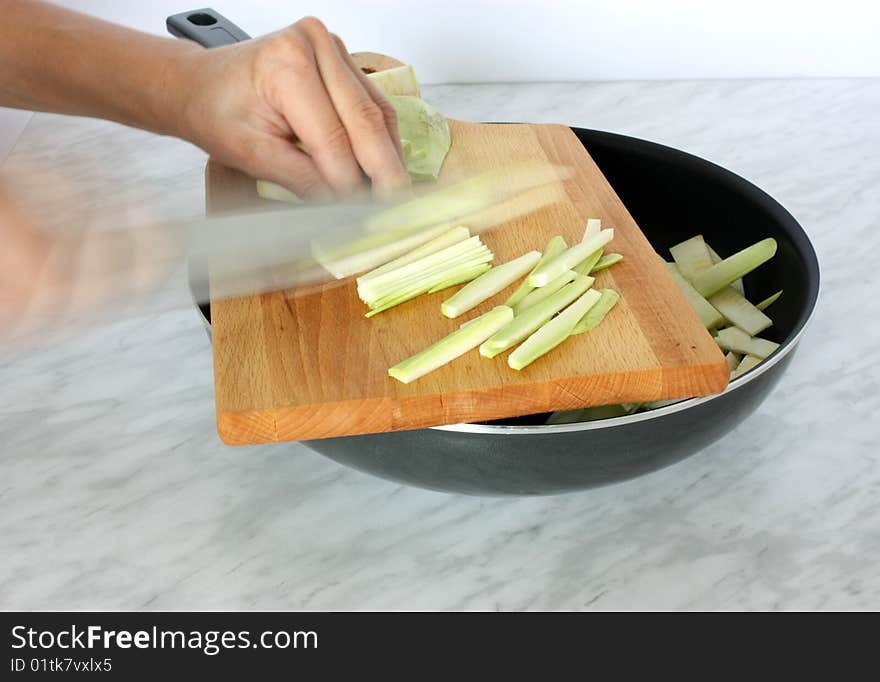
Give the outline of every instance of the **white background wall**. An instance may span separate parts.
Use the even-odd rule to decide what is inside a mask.
[[[341,0],[193,0],[207,2],[254,36],[274,30],[310,13],[320,17],[355,50],[382,51],[414,64],[423,83],[437,82],[843,76],[880,76],[880,0],[842,0],[819,2],[812,0]],[[146,30],[163,33],[165,16],[197,7],[184,0],[60,0],[62,4]]]

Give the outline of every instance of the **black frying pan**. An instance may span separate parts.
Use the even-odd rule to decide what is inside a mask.
[[[533,415],[482,424],[464,424],[416,430],[311,441],[306,445],[340,463],[389,479],[433,489],[483,495],[516,494],[551,494],[593,487],[632,478],[682,460],[713,443],[749,416],[772,390],[790,362],[817,301],[820,278],[816,253],[801,226],[780,204],[754,185],[717,165],[669,147],[606,132],[573,128],[654,247],[663,254],[672,245],[700,232],[721,254],[729,254],[767,236],[776,238],[779,247],[775,258],[745,278],[748,297],[757,301],[782,288],[785,293],[772,309],[773,326],[761,335],[782,344],[780,349],[755,369],[732,381],[723,394],[693,399],[653,411],[598,421],[550,426],[542,424],[548,415]],[[212,48],[249,38],[243,31],[211,9],[201,9],[168,17],[169,32]],[[199,309],[210,334],[210,309],[205,305]]]

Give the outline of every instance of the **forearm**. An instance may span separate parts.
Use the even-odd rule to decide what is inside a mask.
[[[181,95],[193,86],[183,81],[181,62],[200,47],[191,43],[152,36],[102,21],[36,0],[5,0],[0,28],[0,106],[105,118],[164,134],[179,134],[180,105]]]

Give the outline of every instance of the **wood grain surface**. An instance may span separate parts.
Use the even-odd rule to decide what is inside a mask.
[[[489,361],[475,351],[406,386],[387,376],[388,368],[453,331],[462,323],[503,302],[516,284],[461,318],[452,321],[440,315],[440,304],[457,289],[424,296],[368,319],[353,282],[332,284],[306,294],[294,290],[212,303],[212,313],[218,431],[225,443],[240,444],[311,439],[414,428],[608,404],[704,395],[721,391],[727,384],[728,370],[722,354],[677,289],[659,258],[570,128],[558,125],[482,124],[451,121],[453,145],[443,169],[443,175],[502,167],[519,161],[544,160],[570,167],[575,174],[564,182],[564,200],[483,233],[499,264],[532,249],[542,250],[550,237],[561,233],[571,245],[581,238],[587,217],[600,217],[604,227],[615,227],[615,238],[606,250],[622,253],[625,260],[598,275],[595,288],[610,287],[621,293],[621,301],[596,330],[573,338],[520,372],[508,368],[505,353]],[[210,162],[206,171],[207,207],[210,214],[260,203],[252,178]]]

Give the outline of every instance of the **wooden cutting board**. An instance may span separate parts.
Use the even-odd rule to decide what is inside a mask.
[[[489,361],[474,351],[406,386],[387,376],[387,369],[506,299],[516,284],[461,318],[450,320],[440,315],[440,304],[457,289],[424,296],[368,319],[353,280],[346,286],[330,286],[305,294],[293,290],[211,303],[218,433],[226,444],[243,444],[312,439],[478,421],[606,404],[708,395],[725,389],[729,370],[721,352],[676,287],[659,258],[583,146],[568,127],[559,125],[479,124],[451,120],[452,144],[442,174],[472,173],[521,161],[544,160],[572,168],[573,176],[563,182],[564,200],[483,233],[480,238],[494,251],[496,265],[532,249],[543,250],[550,237],[561,233],[570,245],[581,239],[587,217],[599,217],[604,227],[615,227],[615,239],[605,250],[624,254],[624,261],[597,275],[595,288],[615,288],[622,300],[596,330],[574,337],[518,373],[506,365],[507,352]],[[206,171],[207,209],[211,214],[260,204],[252,178],[209,161]]]

